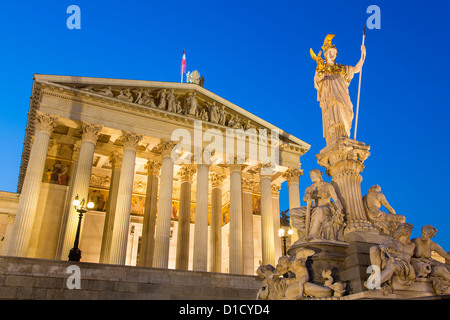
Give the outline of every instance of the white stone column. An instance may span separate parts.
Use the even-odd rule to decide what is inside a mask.
[[[299,180],[303,173],[303,170],[299,169],[288,168],[285,172],[282,173],[282,177],[287,180],[288,185],[289,199],[289,210],[300,207],[301,205],[299,187]],[[291,237],[291,242],[294,243],[299,237],[296,231]],[[292,228],[292,221],[290,218],[290,224]]]
[[[27,253],[29,243],[37,206],[41,184],[43,176],[50,138],[59,116],[45,114],[36,110],[36,117],[34,139],[30,154],[25,177],[20,197],[17,211],[8,250],[8,255],[13,256],[25,257]]]
[[[168,268],[169,253],[170,245],[170,229],[171,217],[172,199],[173,177],[173,173],[174,165],[171,156],[171,151],[175,145],[172,141],[162,140],[160,144],[157,147],[162,154],[162,161],[160,185],[160,191],[159,196],[155,235],[155,243],[153,263],[153,267],[160,268]]]
[[[189,252],[190,230],[191,197],[192,178],[195,172],[195,168],[191,165],[182,165],[178,174],[181,180],[180,197],[180,203],[178,219],[177,248],[176,246],[176,269],[184,270],[188,270],[189,264]]]
[[[268,264],[275,265],[274,240],[273,215],[272,199],[271,176],[267,171],[270,171],[270,169],[262,167],[260,176],[261,190],[261,226],[262,248],[262,264]]]
[[[139,265],[142,266],[151,267],[153,260],[154,245],[155,229],[157,206],[158,188],[159,180],[158,176],[161,168],[161,162],[154,160],[148,160],[146,167],[147,171],[147,182],[146,197],[144,211],[143,227],[140,254]]]
[[[123,130],[123,155],[121,172],[117,198],[116,209],[111,245],[110,260],[110,264],[119,264],[124,265],[126,261],[127,246],[128,240],[130,220],[130,214],[135,170],[136,152],[139,143],[144,136]]]
[[[280,214],[279,195],[279,191],[281,187],[280,185],[272,184],[272,203],[274,222],[273,221],[274,237],[275,245],[274,249],[275,257],[275,261],[278,261],[278,258],[283,255],[282,247],[282,243],[281,239],[278,234],[280,227]]]
[[[230,172],[230,219],[229,262],[229,273],[234,274],[243,274],[243,257],[242,234],[243,230],[242,225],[242,197],[241,176],[242,164],[229,164]]]
[[[215,172],[211,172],[210,176],[211,186],[211,211],[210,234],[210,268],[211,272],[222,272],[222,203],[222,186],[225,175]]]
[[[88,197],[89,187],[91,176],[93,159],[95,146],[102,127],[102,125],[97,125],[84,122],[82,124],[82,141],[76,175],[74,178],[73,198],[78,195],[80,200],[85,199],[87,204],[89,200]],[[72,207],[68,215],[60,259],[65,260],[67,259],[71,248],[73,247],[78,223],[78,212]],[[72,204],[73,199],[68,199]]]
[[[120,177],[122,162],[122,156],[115,152],[110,156],[109,160],[112,166],[111,174],[109,195],[107,200],[105,218],[103,230],[101,250],[100,253],[100,263],[110,263],[110,257],[112,237],[116,210],[117,198],[119,186]]]
[[[242,187],[243,217],[243,255],[244,271],[243,269],[244,274],[253,275],[256,269],[254,265],[254,246],[253,223],[253,206],[252,199],[253,189],[256,183],[256,181],[252,179],[242,178]]]
[[[208,249],[208,201],[209,179],[209,164],[197,164],[197,176],[196,199],[196,208],[194,233],[193,266],[193,271],[207,271]]]

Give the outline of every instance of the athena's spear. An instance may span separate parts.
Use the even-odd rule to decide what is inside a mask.
[[[359,78],[359,83],[357,101],[357,107],[356,112],[355,127],[354,136],[354,140],[356,140],[357,129],[358,119],[359,108],[360,94],[361,83],[362,73],[362,65],[361,68]],[[363,31],[362,45],[364,45],[365,37],[365,28],[364,26]]]

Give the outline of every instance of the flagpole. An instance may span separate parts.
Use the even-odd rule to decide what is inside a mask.
[[[185,73],[186,69],[186,61],[185,50],[183,46],[183,54],[181,64],[181,83],[183,83],[183,73]]]
[[[359,76],[359,83],[358,90],[357,103],[356,116],[355,123],[354,140],[356,140],[357,129],[358,119],[359,110],[360,94],[361,83],[362,73],[362,65],[361,68]],[[364,26],[363,31],[362,45],[364,45],[365,37],[365,28]]]

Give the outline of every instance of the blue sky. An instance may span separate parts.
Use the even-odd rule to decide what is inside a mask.
[[[445,250],[450,250],[449,172],[445,163],[450,155],[448,138],[450,97],[448,91],[450,66],[446,56],[449,51],[448,18],[450,6],[447,1],[277,1],[131,1],[26,1],[2,2],[0,9],[0,37],[2,48],[0,55],[0,82],[1,108],[0,127],[2,156],[0,170],[0,191],[16,191],[33,74],[38,73],[179,82],[182,47],[186,48],[188,70],[198,70],[205,78],[205,88],[236,104],[312,145],[311,149],[301,160],[305,174],[300,181],[301,196],[311,183],[308,172],[318,166],[315,156],[326,145],[322,135],[321,113],[313,84],[315,63],[309,56],[310,47],[318,52],[327,33],[335,34],[333,41],[338,50],[337,63],[355,65],[359,59],[363,27],[370,15],[366,11],[370,4],[381,8],[381,29],[366,30],[367,57],[363,70],[357,139],[371,146],[371,156],[366,160],[362,185],[363,195],[373,184],[379,184],[393,208],[414,225],[413,236],[419,236],[422,225],[431,224],[438,229],[436,240]],[[66,27],[67,7],[74,4],[81,8],[81,30],[70,30]],[[358,85],[358,75],[350,84],[350,94],[355,107]],[[287,209],[287,186],[283,185],[280,208]]]

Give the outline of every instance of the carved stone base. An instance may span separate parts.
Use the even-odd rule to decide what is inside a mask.
[[[450,296],[448,295],[437,296],[434,291],[431,280],[426,279],[422,280],[417,279],[411,286],[404,286],[394,277],[392,283],[393,291],[387,294],[384,293],[382,289],[376,290],[368,290],[342,297],[341,299],[350,300],[362,300],[366,299],[375,300],[380,299],[384,300],[388,300],[423,299],[433,299],[437,300],[444,299],[450,299]]]
[[[289,248],[288,253],[289,256],[295,255],[298,250],[303,249],[311,249],[316,253],[308,259],[307,266],[310,278],[310,282],[323,285],[324,281],[322,276],[322,272],[329,269],[332,271],[332,276],[335,281],[342,281],[341,276],[341,272],[344,268],[344,260],[346,256],[348,245],[346,242],[327,240],[313,240],[308,242],[303,239],[299,239]]]

